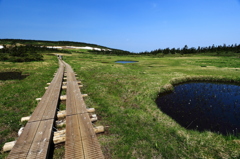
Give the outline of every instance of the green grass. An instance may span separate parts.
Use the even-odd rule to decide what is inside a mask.
[[[240,59],[233,56],[220,57],[207,55],[182,55],[158,57],[130,55],[132,56],[112,56],[98,55],[85,52],[83,53],[74,53],[68,56],[64,56],[64,60],[72,66],[74,70],[78,75],[84,87],[81,89],[81,93],[90,95],[85,100],[88,107],[94,107],[99,120],[96,124],[105,126],[105,133],[97,135],[103,151],[105,158],[212,158],[240,158],[240,146],[237,141],[238,137],[225,136],[210,132],[200,132],[192,130],[188,130],[182,127],[158,108],[155,101],[164,84],[167,90],[170,84],[176,82],[183,81],[191,77],[198,78],[203,76],[208,78],[240,81],[238,74],[239,70]],[[35,98],[43,96],[44,91],[44,87],[47,82],[51,81],[53,72],[57,69],[57,64],[51,56],[45,56],[49,59],[43,62],[21,63],[0,63],[0,70],[5,68],[20,69],[30,73],[30,76],[23,80],[6,81],[2,83],[0,90],[0,105],[4,118],[0,118],[2,144],[15,138],[17,131],[21,124],[19,122],[21,117],[29,115],[36,106]],[[63,158],[64,151],[64,147],[61,146],[55,150],[54,158]],[[124,64],[120,64],[114,63],[115,60],[128,60],[139,61],[138,63]],[[6,156],[7,152],[0,157]]]
[[[160,58],[156,58],[145,56],[129,56],[125,57],[113,56],[77,54],[64,58],[74,69],[79,76],[84,86],[81,90],[89,95],[86,102],[89,107],[95,107],[100,118],[97,124],[107,126],[105,133],[98,136],[105,156],[108,158],[200,158],[240,158],[240,145],[227,137],[211,132],[200,132],[186,129],[182,127],[168,116],[160,111],[156,105],[155,100],[160,90],[164,85],[172,83],[178,79],[183,79],[194,76],[195,80],[205,76],[202,79],[210,78],[214,80],[219,79],[239,81],[238,70],[236,66],[240,64],[240,59],[233,57],[223,57],[196,55],[182,56],[167,56]],[[130,64],[117,64],[113,61],[126,60],[140,61],[138,63]],[[207,65],[207,67],[201,67],[201,65]]]
[[[37,101],[35,99],[42,96],[44,94],[45,90],[46,83],[51,81],[53,77],[53,73],[54,73],[58,67],[57,57],[53,56],[45,56],[45,61],[37,62],[14,63],[10,62],[0,62],[0,72],[4,72],[4,70],[19,70],[23,72],[24,75],[26,73],[30,75],[26,78],[21,80],[12,80],[0,81],[0,117],[0,147],[2,148],[5,142],[13,141],[17,136],[18,129],[24,124],[20,122],[21,117],[28,116],[33,112],[37,105]],[[0,154],[0,158],[4,158],[8,153]]]

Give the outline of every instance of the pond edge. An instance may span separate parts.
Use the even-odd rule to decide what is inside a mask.
[[[233,79],[226,77],[218,76],[220,77],[212,76],[205,76],[202,75],[198,76],[190,76],[182,77],[172,78],[169,82],[169,83],[164,85],[160,87],[160,89],[159,93],[169,93],[173,91],[174,91],[174,86],[177,85],[190,82],[222,82],[232,84],[240,84],[240,79]]]

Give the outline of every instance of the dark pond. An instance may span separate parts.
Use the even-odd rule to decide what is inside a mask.
[[[129,63],[135,63],[139,61],[115,61],[115,63],[124,63],[122,64]]]
[[[27,77],[29,75],[22,75],[22,72],[0,72],[0,80],[10,80],[19,79],[23,79]]]
[[[223,84],[211,83],[189,83],[180,85],[174,87],[174,92],[167,94],[160,94],[156,101],[159,108],[165,113],[171,117],[181,125],[188,129],[192,129],[201,131],[208,130],[226,135],[229,134],[233,134],[235,135],[240,132],[240,86],[236,85]]]

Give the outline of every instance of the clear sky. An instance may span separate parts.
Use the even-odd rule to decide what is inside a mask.
[[[0,0],[0,39],[7,38],[22,39],[47,40],[60,41],[58,40],[84,42],[97,44],[113,48],[121,49],[135,52],[146,51],[169,47],[182,48],[185,44],[189,47],[208,46],[213,44],[217,45],[230,44],[240,44],[240,0]]]

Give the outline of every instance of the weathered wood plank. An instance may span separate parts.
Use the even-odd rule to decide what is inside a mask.
[[[79,124],[77,119],[77,115],[66,116],[66,133],[65,150],[65,158],[73,158],[77,159],[80,158],[84,158],[84,154],[81,139],[81,135],[80,131],[78,127]]]
[[[63,63],[59,62],[60,65],[56,75],[52,81],[48,89],[43,96],[41,101],[39,102],[30,119],[29,122],[37,121],[41,120],[54,119],[56,115],[56,110],[59,99],[60,92],[62,84],[63,73],[64,71],[64,67]]]
[[[52,81],[48,89],[43,96],[41,101],[38,104],[31,117],[25,127],[22,133],[11,151],[8,156],[9,159],[18,158],[16,159],[23,158],[37,158],[41,159],[43,158],[47,158],[49,149],[49,145],[52,141],[52,131],[55,115],[56,117],[56,109],[58,104],[59,98],[62,82],[64,69],[64,65],[60,59],[59,61],[59,68],[56,75]]]
[[[88,112],[87,114],[87,109],[78,85],[77,81],[75,77],[75,74],[69,65],[65,63],[66,68],[67,72],[67,88],[66,111],[66,130],[65,153],[65,158],[77,158],[86,159],[84,158],[92,159],[96,159],[96,158],[100,159],[104,158],[100,145],[98,141],[95,133]]]
[[[26,158],[28,154],[29,150],[34,139],[35,135],[37,131],[37,129],[40,123],[40,121],[35,121],[37,122],[33,122],[27,123],[24,130],[18,139],[16,143],[11,151],[8,156],[9,159],[22,158]]]
[[[52,141],[53,136],[52,129],[54,121],[54,119],[49,119],[51,120],[46,120],[40,121],[40,124],[36,133],[32,144],[27,157],[30,158],[47,158],[50,147],[50,144]]]

